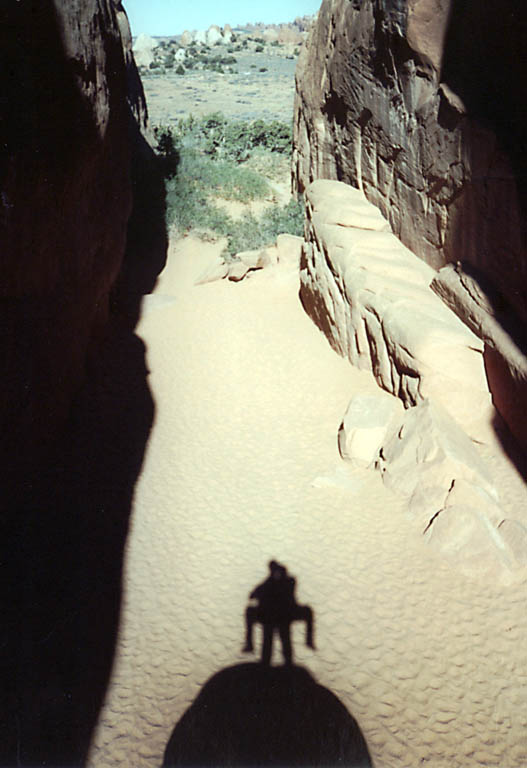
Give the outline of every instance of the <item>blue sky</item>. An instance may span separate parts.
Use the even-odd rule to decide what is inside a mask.
[[[122,0],[128,15],[134,36],[143,33],[154,35],[167,35],[180,34],[186,29],[205,29],[212,24],[223,26],[228,23],[232,26],[249,22],[277,23],[291,21],[296,17],[316,13],[320,6],[322,0],[267,0],[263,2],[249,3],[238,0],[226,0],[222,2],[211,0]]]

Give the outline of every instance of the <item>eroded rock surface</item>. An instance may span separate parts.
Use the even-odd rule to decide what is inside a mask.
[[[361,191],[336,181],[318,180],[306,190],[307,225],[305,246],[301,264],[301,298],[308,313],[326,335],[334,349],[360,368],[371,370],[381,388],[400,398],[408,408],[429,397],[441,402],[451,415],[470,431],[480,429],[475,423],[485,414],[492,419],[492,411],[483,362],[483,344],[429,288],[435,272],[411,253],[390,231],[389,224],[377,208],[368,202]]]
[[[122,556],[133,487],[153,416],[153,406],[146,381],[144,348],[133,332],[142,288],[137,287],[125,311],[110,313],[110,292],[116,309],[114,287],[124,259],[153,228],[155,189],[149,186],[150,219],[133,238],[129,229],[131,207],[138,208],[131,171],[139,164],[131,146],[141,142],[137,120],[145,121],[144,97],[131,52],[128,21],[119,0],[32,0],[3,3],[0,12],[0,58],[3,83],[0,128],[0,231],[2,271],[0,294],[0,408],[2,481],[0,489],[2,588],[2,652],[5,660],[0,675],[0,765],[83,765],[112,665],[121,598]],[[156,256],[150,247],[144,272],[153,272]]]
[[[49,0],[41,3],[7,3],[0,13],[2,69],[5,73],[5,108],[0,133],[2,147],[0,233],[2,244],[1,328],[2,366],[2,393],[0,409],[3,433],[12,435],[7,455],[28,454],[45,442],[65,416],[74,388],[81,379],[87,348],[106,323],[109,291],[118,273],[125,248],[127,223],[131,207],[129,123],[130,110],[143,114],[138,81],[130,104],[128,100],[128,84],[132,79],[131,41],[121,38],[128,28],[122,5],[114,0],[89,0],[81,5]]]
[[[453,261],[476,269],[493,285],[491,315],[504,304],[514,325],[523,325],[527,317],[526,180],[523,112],[527,94],[527,61],[523,53],[527,27],[527,10],[511,0],[489,3],[483,11],[477,0],[402,0],[396,4],[381,0],[324,0],[307,47],[298,61],[294,137],[294,173],[296,189],[303,191],[315,178],[337,179],[360,188],[387,218],[398,239],[436,270]],[[527,445],[527,424],[510,402],[525,397],[525,380],[502,352],[491,345],[487,365],[495,403],[517,437]]]

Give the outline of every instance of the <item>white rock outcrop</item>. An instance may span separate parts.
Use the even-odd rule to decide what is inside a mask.
[[[355,465],[368,467],[379,458],[380,450],[394,422],[398,422],[402,419],[403,405],[399,399],[380,391],[375,395],[357,395],[353,397],[349,404],[338,432],[338,446],[341,457]]]
[[[371,370],[381,388],[402,399],[407,408],[427,399],[438,401],[465,428],[479,435],[479,424],[484,414],[491,420],[493,411],[483,364],[484,345],[429,288],[435,271],[416,257],[391,233],[389,224],[377,208],[368,202],[361,191],[337,181],[319,180],[312,183],[306,191],[306,241],[301,263],[301,296],[305,309],[327,336],[333,348],[360,368]]]
[[[133,45],[133,50],[134,56],[137,66],[142,66],[148,68],[154,60],[154,50],[158,47],[158,43],[151,37],[145,34],[140,34],[135,41]]]
[[[224,43],[222,31],[219,26],[215,25],[211,25],[207,31],[206,36],[208,46],[209,45],[213,45],[217,43]]]

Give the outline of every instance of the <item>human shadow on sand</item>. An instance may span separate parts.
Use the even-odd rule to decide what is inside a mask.
[[[205,685],[194,702],[176,725],[165,751],[163,768],[180,766],[372,766],[366,742],[357,723],[339,699],[328,689],[320,685],[306,669],[298,666],[270,667],[260,664],[242,664],[225,669],[213,676]]]

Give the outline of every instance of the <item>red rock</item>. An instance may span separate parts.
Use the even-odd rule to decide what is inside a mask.
[[[495,291],[521,326],[527,319],[527,250],[525,216],[527,165],[524,150],[524,106],[527,100],[527,60],[523,54],[527,25],[527,7],[507,0],[490,19],[475,0],[406,0],[395,5],[371,0],[325,0],[298,64],[294,133],[294,175],[297,191],[303,191],[315,178],[337,179],[362,189],[368,199],[384,213],[397,237],[417,255],[437,270],[452,261],[476,267],[495,287]],[[505,389],[494,391],[495,403],[503,402],[507,395]],[[520,438],[527,446],[527,427]],[[497,377],[492,377],[496,387],[504,387]]]

